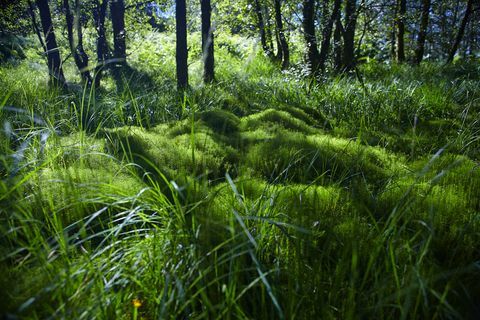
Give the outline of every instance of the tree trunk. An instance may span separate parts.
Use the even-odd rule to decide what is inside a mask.
[[[281,10],[281,0],[274,0],[275,17],[276,27],[278,35],[278,39],[280,47],[278,48],[282,53],[282,69],[284,70],[288,68],[290,63],[290,58],[288,42],[287,42],[284,31]]]
[[[307,63],[310,75],[314,76],[318,73],[319,65],[319,52],[317,47],[317,43],[315,31],[315,0],[303,0],[303,26],[304,36],[306,44],[307,54]]]
[[[334,42],[334,62],[333,60],[334,65],[334,69],[336,72],[340,72],[342,68],[342,57],[343,53],[342,40],[343,28],[341,20],[341,15],[339,11],[335,20]]]
[[[60,87],[66,87],[66,82],[61,64],[62,63],[58,46],[57,44],[53,26],[49,7],[48,0],[36,0],[36,3],[39,10],[41,22],[42,27],[45,39],[46,53],[50,79],[50,83],[55,86]]]
[[[187,36],[186,6],[185,0],[176,0],[176,63],[177,85],[179,89],[184,89],[188,87],[188,59]]]
[[[201,28],[202,32],[202,45],[204,65],[204,69],[203,78],[205,83],[209,83],[214,81],[214,35],[213,31],[211,27],[211,5],[210,0],[201,0],[201,16],[202,24]]]
[[[45,44],[41,35],[40,29],[39,29],[35,15],[34,7],[32,2],[30,1],[32,0],[28,0],[29,10],[28,9],[31,18],[32,26],[35,32],[44,51],[45,52],[47,52],[47,49]]]
[[[392,19],[390,37],[390,57],[392,61],[396,61],[396,31],[397,11],[397,0],[393,0],[392,7]]]
[[[117,83],[117,90],[122,91],[123,85],[122,72],[124,71],[127,64],[126,61],[126,37],[124,16],[125,10],[124,0],[112,0],[110,6],[114,45],[113,56],[114,59],[113,64],[113,75]]]
[[[63,4],[65,12],[67,30],[68,38],[70,49],[76,65],[81,75],[82,81],[90,85],[92,81],[88,68],[88,57],[85,52],[83,48],[83,39],[81,31],[81,27],[79,13],[79,4],[78,0],[76,0],[77,12],[77,39],[75,42],[73,26],[74,28],[74,17],[70,9],[69,0],[63,0]]]
[[[472,14],[473,8],[473,4],[474,0],[468,0],[466,10],[459,29],[455,38],[455,39],[454,43],[448,55],[446,63],[451,63],[453,60],[464,35],[465,29],[471,14]]]
[[[356,64],[355,57],[355,42],[354,42],[356,26],[356,0],[346,0],[345,9],[345,29],[343,35],[344,40],[343,57],[343,70],[347,72],[353,70]]]
[[[431,4],[431,0],[422,0],[422,8],[421,21],[417,43],[417,47],[415,53],[415,64],[419,64],[422,62],[425,49],[425,43],[427,32],[429,20],[429,16]]]
[[[97,65],[95,69],[95,87],[99,87],[102,75],[102,72],[107,62],[109,55],[109,50],[105,30],[105,22],[108,0],[103,0],[101,4],[100,4],[99,0],[95,0],[94,18],[97,35],[96,47],[97,57]]]
[[[404,41],[405,27],[406,5],[406,0],[398,0],[398,6],[397,29],[397,45],[396,52],[397,56],[396,56],[398,64],[399,63],[401,63],[405,61],[405,54]]]
[[[271,58],[274,59],[274,49],[272,33],[272,28],[270,16],[270,12],[267,5],[262,7],[265,18],[266,26],[266,37],[267,47],[268,47],[271,54],[270,55]]]
[[[257,20],[260,37],[262,48],[267,57],[272,58],[273,58],[273,54],[268,45],[267,46],[267,41],[265,24],[262,11],[262,7],[259,0],[255,0],[254,2],[256,15],[257,15]]]
[[[321,47],[319,57],[319,69],[324,72],[325,66],[330,49],[330,45],[333,27],[334,23],[339,15],[340,11],[341,4],[341,0],[335,0],[333,8],[331,15],[324,28],[322,34],[323,38],[322,39]],[[327,1],[329,0],[324,0]]]

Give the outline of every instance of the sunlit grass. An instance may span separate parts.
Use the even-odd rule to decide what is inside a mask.
[[[479,68],[468,64],[445,67],[427,63],[418,68],[370,63],[359,67],[363,80],[337,76],[311,84],[292,71],[283,73],[259,54],[253,42],[234,37],[218,38],[217,84],[201,85],[198,43],[191,48],[192,87],[184,94],[175,90],[173,44],[169,35],[156,34],[135,40],[146,44],[131,52],[132,68],[123,91],[117,93],[113,80],[107,76],[102,89],[95,91],[73,84],[68,92],[52,92],[46,88],[45,67],[32,68],[31,61],[0,68],[0,226],[1,280],[0,310],[27,318],[109,319],[248,318],[264,319],[363,318],[467,318],[478,314],[480,243],[479,95]]]

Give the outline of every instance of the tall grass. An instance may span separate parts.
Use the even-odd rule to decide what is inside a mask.
[[[236,46],[235,38],[220,39],[216,85],[202,85],[194,75],[191,91],[176,93],[173,72],[151,47],[161,46],[169,53],[168,36],[157,36],[132,55],[132,68],[123,91],[116,93],[110,80],[97,92],[78,86],[67,92],[51,92],[42,84],[43,70],[32,72],[26,63],[1,67],[0,197],[1,309],[5,315],[27,318],[109,319],[248,318],[268,319],[357,318],[475,318],[480,312],[475,299],[480,295],[480,214],[479,127],[478,67],[467,65],[444,67],[428,64],[418,68],[366,64],[360,68],[364,82],[343,76],[312,84],[292,72],[282,73],[252,49],[253,45]]]

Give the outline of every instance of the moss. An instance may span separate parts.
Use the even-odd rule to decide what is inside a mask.
[[[223,178],[225,172],[232,169],[238,157],[236,150],[231,147],[215,140],[212,134],[205,132],[196,132],[193,138],[190,134],[179,134],[182,132],[177,125],[173,129],[165,130],[166,134],[161,133],[164,128],[151,131],[135,128],[129,128],[117,129],[111,132],[109,140],[113,151],[122,156],[129,157],[133,157],[130,160],[138,164],[145,170],[154,173],[158,171],[163,172],[170,179],[175,180],[179,175],[186,174],[196,175],[207,174],[210,179]],[[192,151],[192,141],[195,147]],[[168,133],[176,132],[169,136]]]
[[[206,125],[216,133],[227,135],[231,134],[235,134],[239,129],[240,119],[232,113],[222,110],[211,110],[213,111],[201,112],[198,116]]]
[[[246,164],[256,172],[270,181],[289,181],[305,183],[315,182],[320,183],[328,182],[343,183],[356,179],[363,179],[375,185],[379,186],[393,176],[406,170],[401,159],[378,148],[366,147],[344,139],[333,138],[325,135],[311,135],[307,136],[283,130],[272,138],[268,138],[250,147],[246,159]]]
[[[260,128],[267,128],[271,127],[278,128],[282,128],[300,132],[307,134],[314,133],[316,132],[316,130],[307,125],[305,122],[292,116],[290,113],[284,111],[280,111],[272,109],[269,109],[247,117],[242,118],[241,128],[243,131],[259,129]]]

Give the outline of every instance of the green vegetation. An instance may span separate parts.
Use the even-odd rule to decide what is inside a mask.
[[[23,318],[108,319],[248,319],[396,319],[473,318],[479,314],[480,272],[480,64],[461,62],[446,66],[427,62],[417,67],[369,62],[359,66],[358,76],[337,75],[313,82],[292,71],[284,72],[257,51],[252,42],[237,36],[216,38],[216,83],[202,85],[200,62],[193,58],[189,90],[176,91],[171,36],[153,32],[151,37],[135,39],[143,45],[129,56],[132,68],[122,92],[116,92],[113,80],[107,76],[100,91],[71,83],[69,91],[48,90],[46,67],[30,49],[25,49],[26,60],[0,66],[0,207],[1,249],[0,310]],[[74,79],[74,66],[64,64],[66,79]]]

